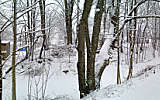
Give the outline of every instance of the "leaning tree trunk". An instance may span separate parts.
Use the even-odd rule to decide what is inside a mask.
[[[15,73],[16,75],[15,71],[16,69],[15,68],[15,64],[16,60],[15,62],[16,58],[16,41],[17,43],[16,38],[17,29],[16,24],[16,2],[18,1],[14,0],[13,0],[14,6],[14,17],[13,30],[13,41],[14,39],[13,44],[13,48],[12,61],[12,100],[16,100],[16,77]]]

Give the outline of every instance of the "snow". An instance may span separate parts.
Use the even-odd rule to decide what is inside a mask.
[[[96,12],[99,12],[100,10],[101,9],[96,9]]]
[[[135,64],[135,69],[133,73],[133,76],[137,74],[135,73],[140,73],[142,69],[147,68],[149,67],[147,66],[153,66],[153,68],[144,73],[140,76],[135,77],[128,81],[125,80],[126,78],[127,72],[125,71],[124,73],[125,66],[123,66],[121,75],[124,75],[122,76],[123,82],[121,85],[116,85],[116,72],[115,74],[116,69],[116,65],[114,64],[109,65],[104,72],[101,83],[101,89],[92,93],[87,96],[89,97],[86,97],[82,100],[158,100],[160,97],[159,93],[160,91],[160,86],[159,88],[160,80],[160,66],[159,57],[157,57],[153,59],[146,62]],[[138,65],[139,67],[139,68],[137,67]]]
[[[6,44],[11,42],[10,41],[2,40],[2,44]]]
[[[54,49],[50,51],[46,51],[46,57],[52,61],[45,60],[47,62],[38,63],[39,60],[31,62],[32,61],[26,61],[21,64],[17,67],[16,83],[17,95],[17,100],[27,100],[28,92],[28,84],[31,84],[31,89],[32,99],[35,100],[36,94],[36,88],[40,99],[42,95],[42,77],[43,77],[49,80],[45,83],[46,89],[45,96],[46,100],[80,100],[79,96],[78,81],[77,68],[76,70],[77,60],[77,55],[76,48],[70,46],[73,50],[73,51],[69,58],[69,54],[67,47],[63,46],[60,39],[60,34],[55,34],[51,42],[51,48]],[[153,49],[149,48],[146,48],[146,60],[140,61],[136,64],[134,62],[133,77],[135,77],[128,81],[126,79],[128,72],[128,65],[124,60],[126,55],[121,53],[122,60],[120,68],[121,70],[121,78],[123,83],[120,85],[116,85],[116,75],[117,65],[116,60],[114,63],[114,57],[112,62],[107,66],[102,75],[100,86],[101,86],[100,90],[96,90],[96,91],[90,94],[82,100],[158,100],[159,96],[160,86],[159,88],[160,80],[159,73],[160,65],[160,59],[157,55],[154,59],[152,56]],[[113,37],[111,37],[105,41],[103,46],[99,53],[96,57],[96,70],[99,70],[105,60],[109,58],[108,52],[109,46]],[[11,72],[6,77],[3,82],[3,100],[11,100]],[[152,70],[146,72],[140,76],[137,76],[137,74],[142,72],[142,70],[150,66],[155,66]],[[54,51],[58,51],[59,53],[63,53],[62,57],[56,57],[52,55]],[[18,61],[24,57],[24,53],[18,51],[17,59]],[[6,64],[3,69],[6,70],[11,64],[11,58]],[[33,72],[31,75],[27,75],[28,71]],[[68,74],[63,72],[64,70],[69,70]],[[40,80],[37,89],[36,87],[36,83]],[[45,74],[40,74],[36,75],[37,71]],[[35,50],[35,55],[38,55],[37,50]],[[112,33],[113,29],[111,28],[109,32]],[[154,75],[153,72],[155,69],[156,73]],[[115,57],[115,52],[113,52],[113,56]],[[151,47],[148,44],[147,47]],[[21,68],[23,64],[24,68]],[[48,72],[48,77],[46,76]]]
[[[128,81],[122,83],[122,85],[110,85],[102,89],[97,92],[91,94],[87,97],[83,99],[86,100],[158,100],[160,97],[159,93],[160,91],[160,86],[159,88],[160,80],[160,73],[158,72],[155,74],[147,73],[150,75],[148,76],[143,76],[143,78],[134,78]]]
[[[160,97],[159,93],[160,91],[160,86],[159,88],[160,80],[160,76],[159,78],[160,74],[158,72],[156,75],[152,75],[144,80],[143,81],[141,80],[135,80],[135,82],[133,83],[135,83],[133,87],[123,94],[118,100],[158,100]]]
[[[52,64],[50,72],[47,84],[46,95],[44,95],[48,98],[55,98],[61,96],[68,96],[74,100],[78,99],[79,95],[78,88],[78,82],[77,75],[74,69],[69,69],[69,66],[74,66],[71,64],[66,65],[68,66],[63,66],[66,64],[62,63],[64,60],[63,58],[61,61],[57,58],[55,58],[53,63]],[[24,98],[27,99],[28,90],[27,89],[28,85],[28,81],[29,77],[25,75],[21,74],[17,74],[17,88],[17,100],[24,100]],[[4,85],[5,83],[4,90],[4,98],[7,98],[7,100],[11,100],[11,76],[8,80],[8,78],[4,80]],[[32,78],[31,77],[32,91],[33,98],[35,95],[35,88],[36,90],[35,84],[35,80],[38,80],[40,77],[40,81],[42,77],[36,76]],[[62,72],[64,69],[68,69],[69,71],[70,72],[66,74]],[[31,63],[33,64],[28,64],[29,67],[31,65],[32,67],[37,66],[36,62],[35,64]],[[38,89],[41,89],[41,81],[40,82]],[[42,66],[40,63],[38,66]],[[65,61],[66,62],[69,60],[67,59]],[[39,95],[40,96],[41,96],[40,92]],[[45,67],[47,67],[46,65]],[[59,63],[56,63],[57,62]],[[75,95],[72,95],[73,94]]]
[[[158,94],[160,90],[159,83],[160,85],[160,79],[159,75],[160,75],[159,71],[160,67],[156,67],[150,71],[146,72],[145,74],[141,76],[135,77],[128,81],[125,80],[128,72],[128,65],[127,65],[123,63],[121,65],[121,77],[123,81],[124,82],[120,85],[116,85],[116,72],[117,66],[115,62],[114,62],[107,66],[102,76],[101,83],[101,89],[90,94],[82,100],[158,100],[158,98],[160,98],[159,94]],[[49,72],[49,76],[47,84],[46,92],[45,97],[50,98],[46,100],[51,100],[51,99],[58,100],[79,100],[78,79],[76,67],[77,55],[76,56],[73,55],[69,64],[68,56],[64,56],[61,58],[55,58],[51,57],[52,61],[50,64],[47,61],[45,64],[45,69],[50,71]],[[17,100],[27,100],[28,91],[27,86],[28,88],[28,83],[29,77],[26,75],[17,73]],[[136,74],[142,72],[140,71],[150,66],[160,66],[159,57],[157,57],[153,59],[150,57],[152,59],[136,64],[135,64],[133,76],[137,75]],[[11,100],[11,80],[10,73],[7,78],[3,81],[5,85],[4,84],[3,98],[7,100]],[[29,68],[29,66],[36,70],[40,65],[43,69],[43,64],[39,64],[35,62],[29,63],[30,62],[25,62],[21,65],[27,65],[25,69]],[[40,76],[30,77],[33,80],[31,81],[32,87],[32,92],[33,98],[32,96],[33,99],[36,94],[35,93],[35,80],[41,79],[43,77]],[[105,51],[108,48],[106,47],[100,50],[103,50],[101,51],[100,52],[99,57],[103,55],[103,53],[106,54],[109,52]],[[63,70],[69,70],[69,72],[65,74]],[[38,89],[41,91],[41,84],[39,84]],[[157,73],[153,74],[153,72],[155,69]],[[105,44],[107,46],[108,41],[106,41]],[[41,92],[40,93],[39,91],[39,96],[41,96]],[[106,58],[106,56],[103,57]],[[57,40],[52,40],[55,41]]]
[[[28,84],[30,84],[31,88],[32,99],[35,100],[36,95],[36,89],[38,89],[39,100],[42,96],[42,87],[43,77],[49,80],[43,85],[46,85],[45,98],[47,100],[80,100],[79,96],[78,81],[77,68],[76,70],[77,60],[77,52],[76,48],[70,46],[73,51],[70,55],[67,47],[65,46],[60,39],[61,34],[55,34],[51,42],[51,48],[54,50],[46,51],[46,58],[50,59],[50,61],[46,60],[46,62],[39,63],[38,64],[39,60],[35,61],[26,61],[21,64],[17,67],[16,82],[17,82],[16,86],[17,92],[17,100],[27,100],[29,94],[28,91]],[[129,65],[124,62],[126,55],[121,53],[121,60],[122,60],[120,68],[121,70],[121,78],[123,83],[120,85],[116,85],[116,75],[117,65],[116,60],[115,62],[113,57],[111,63],[107,66],[102,75],[100,86],[101,86],[100,90],[96,90],[96,91],[90,94],[82,100],[158,100],[160,97],[159,93],[160,89],[160,75],[159,71],[160,67],[160,63],[159,61],[160,59],[157,55],[154,59],[152,56],[153,48],[147,48],[152,45],[147,45],[145,49],[146,49],[146,55],[145,53],[146,58],[143,62],[139,60],[137,64],[134,63],[133,76],[132,80],[126,81]],[[110,46],[111,41],[114,37],[110,37],[106,39],[99,53],[96,57],[96,72],[101,67],[103,63],[110,55],[108,55],[109,51],[108,50]],[[3,82],[3,100],[11,100],[11,72],[6,77]],[[155,66],[152,70],[146,72],[140,76],[137,76],[137,74],[143,72],[141,71],[151,66]],[[24,57],[25,53],[21,52],[17,52],[17,62]],[[11,65],[11,59],[9,59],[3,69],[4,70],[8,69]],[[56,57],[52,55],[54,51],[56,51],[63,54],[62,57]],[[112,25],[109,33],[112,34],[114,29]],[[35,55],[38,55],[40,48],[35,51]],[[63,70],[68,70],[68,73],[64,73]],[[28,75],[28,72],[34,72],[30,75]],[[36,84],[39,80],[39,84],[36,88]],[[114,51],[112,56],[116,57],[114,53]],[[40,74],[36,74],[38,70]],[[157,73],[153,74],[153,72],[154,71]],[[24,66],[24,68],[20,67]],[[48,77],[47,75],[48,72]]]
[[[33,61],[26,61],[21,64],[17,67],[16,74],[16,78],[17,100],[28,100],[29,91],[28,85],[30,85],[31,94],[32,100],[36,100],[37,90],[38,91],[39,100],[42,96],[42,91],[45,85],[46,87],[45,96],[45,100],[80,100],[79,96],[78,81],[77,68],[76,70],[77,64],[77,55],[76,48],[72,47],[73,51],[73,55],[68,52],[68,49],[62,48],[65,50],[58,49],[54,47],[60,48],[64,46],[63,41],[59,39],[63,36],[55,33],[52,37],[51,43],[51,47],[54,50],[46,51],[46,58],[51,60],[50,61],[46,60],[46,62],[39,60]],[[160,90],[160,85],[159,87],[160,81],[160,57],[156,56],[155,58],[152,58],[152,54],[153,50],[149,48],[152,45],[147,45],[146,50],[146,54],[144,54],[147,59],[140,61],[136,64],[134,62],[133,78],[128,81],[126,81],[129,65],[123,60],[126,58],[126,54],[121,54],[121,59],[122,61],[120,66],[122,83],[121,85],[116,85],[116,75],[117,65],[116,60],[114,63],[114,57],[111,62],[108,66],[107,65],[103,73],[101,80],[100,86],[101,86],[100,90],[95,90],[97,91],[91,93],[86,97],[81,100],[159,100],[160,96],[159,94]],[[110,57],[110,55],[108,55],[109,51],[110,44],[114,37],[109,37],[104,43],[100,52],[96,56],[96,71],[98,71],[103,64],[104,61]],[[11,100],[12,93],[11,89],[12,85],[11,80],[11,73],[9,73],[3,81],[3,100]],[[89,19],[89,30],[90,34],[92,33],[93,29],[92,29],[95,11],[99,11],[101,9],[97,9],[95,4],[92,8]],[[17,52],[17,62],[25,56],[25,53],[21,52]],[[3,70],[7,70],[11,65],[11,59],[5,63],[7,64],[3,68]],[[60,57],[55,57],[53,54],[54,51],[64,54]],[[136,76],[150,66],[154,68],[145,72],[139,76]],[[112,34],[114,30],[112,25],[108,33],[108,34]],[[84,0],[80,0],[80,7],[82,10],[83,6]],[[128,19],[126,19],[122,23],[120,29],[124,27],[125,23]],[[36,57],[39,54],[40,46],[35,52]],[[42,83],[44,82],[43,78],[48,80],[43,85]],[[47,3],[54,2],[50,0],[47,0]],[[65,69],[69,72],[64,73]],[[139,6],[137,5],[133,9]],[[25,68],[20,68],[23,66]],[[113,55],[115,58],[114,52]],[[115,12],[111,12],[112,14]],[[144,0],[140,1],[143,2]],[[9,41],[4,41],[7,42]],[[37,83],[37,88],[36,86]]]

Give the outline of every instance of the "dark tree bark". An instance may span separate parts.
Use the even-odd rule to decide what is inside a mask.
[[[14,16],[13,29],[13,41],[14,39],[13,44],[13,49],[12,62],[12,100],[16,100],[16,70],[15,66],[16,62],[16,51],[15,53],[16,49],[16,41],[17,43],[16,38],[17,29],[16,22],[16,7],[17,1],[15,0],[13,0],[14,6]]]
[[[0,100],[2,100],[2,95],[3,85],[2,76],[3,78],[2,74],[3,76],[2,71],[2,55],[1,50],[2,52],[2,48],[1,41],[2,43],[1,36],[2,32],[0,30]]]
[[[96,85],[96,89],[100,89],[100,83],[102,75],[107,65],[108,66],[110,62],[109,59],[110,61],[110,57],[107,61],[106,59],[98,72],[98,75],[96,76],[98,79],[98,81]]]
[[[131,38],[130,45],[130,59],[129,63],[130,61],[129,66],[129,72],[127,78],[128,81],[132,76],[133,70],[133,56],[134,52],[135,40],[136,33],[137,25],[137,21],[138,20],[134,19],[134,30],[133,34],[130,34]],[[135,8],[134,12],[134,16],[138,15],[137,14],[137,10]],[[136,1],[136,0],[131,1],[135,3],[134,4],[135,6],[137,2]],[[132,39],[132,37],[133,37],[133,38]]]
[[[85,40],[86,36],[88,33],[88,19],[92,4],[93,0],[86,0],[84,4],[84,9],[82,15],[82,19],[81,17],[80,23],[77,27],[78,31],[77,33],[78,43],[78,48],[77,46],[78,54],[78,59],[77,66],[78,74],[79,86],[80,94],[80,98],[83,98],[88,92],[87,88],[86,87],[85,72]]]
[[[64,0],[65,10],[65,22],[66,26],[67,38],[67,45],[72,44],[72,17],[74,4],[75,0],[71,0],[70,3],[68,0]]]
[[[158,31],[159,35],[158,42],[158,48],[159,46],[158,51],[158,56],[160,56],[160,24],[159,25],[159,33]],[[160,19],[158,20],[159,22],[160,23]]]
[[[35,39],[35,35],[36,23],[36,9],[35,7],[32,11],[32,27],[33,31],[32,35],[33,33],[32,38],[32,42],[33,40],[32,44],[32,48],[31,51],[32,49],[31,53],[32,51],[31,55],[31,59],[33,62],[34,56],[34,47],[35,49],[34,43],[33,43]],[[35,0],[32,2],[35,3],[37,1]]]
[[[117,57],[118,61],[117,66],[117,84],[121,84],[120,70],[120,40],[119,27],[119,20],[120,6],[121,0],[117,0],[117,5],[116,14],[117,18],[116,22],[117,24],[115,29],[116,29],[115,33],[116,32],[115,34],[118,34],[117,38],[118,36],[117,43],[117,51],[118,57],[117,55],[118,59]]]
[[[96,9],[100,10],[98,11],[96,11],[94,21],[93,32],[92,36],[92,40],[89,47],[88,45],[87,48],[87,52],[88,50],[87,55],[88,55],[87,58],[87,78],[88,90],[90,91],[94,91],[96,89],[95,78],[95,60],[97,48],[98,48],[99,36],[101,26],[103,11],[104,13],[104,0],[98,0],[98,5],[97,3]],[[86,39],[88,40],[86,41],[90,41],[91,40],[87,38],[89,38],[89,32],[86,34],[88,34]]]
[[[115,46],[117,49],[117,61],[118,59],[117,66],[117,84],[121,84],[120,71],[120,40],[119,25],[119,18],[120,6],[121,0],[117,0],[115,4],[115,2],[116,1],[112,0],[112,5],[113,3],[112,7],[114,8],[114,5],[116,7],[115,12],[115,16],[114,14],[111,18],[111,22],[114,26],[114,36],[118,35],[117,36],[117,40],[115,40],[112,44],[114,49]],[[117,48],[115,45],[117,42]]]
[[[98,2],[96,8],[97,9],[95,15],[93,28],[92,41],[90,41],[90,38],[88,28],[88,19],[90,12],[92,6],[93,0],[86,0],[84,4],[84,8],[81,20],[80,19],[80,23],[78,27],[78,61],[77,65],[78,69],[79,83],[80,93],[81,97],[85,96],[82,94],[86,94],[85,95],[96,89],[95,78],[95,62],[96,52],[98,47],[99,37],[100,29],[102,20],[102,16],[104,11],[104,0],[98,0]],[[86,82],[85,75],[85,43],[86,41],[87,51],[87,80]],[[101,76],[101,75],[102,74],[98,75]],[[86,83],[87,81],[87,85]]]
[[[47,46],[46,42],[47,44],[46,40],[45,27],[45,0],[40,0],[39,3],[40,10],[41,20],[41,30],[43,37],[43,41],[42,46],[40,52],[39,58],[41,59],[42,57],[42,53],[44,49],[47,49],[46,45]]]
[[[28,28],[29,37],[30,43],[30,47],[32,43],[32,39],[31,26],[31,22],[30,11],[27,12],[27,16],[28,20],[27,18],[28,22],[28,26],[27,24]],[[29,7],[30,6],[29,1],[30,0],[27,0],[27,7]]]
[[[157,18],[155,18],[154,21],[154,27],[153,34],[154,32],[153,37],[152,41],[153,39],[152,46],[154,50],[153,51],[153,57],[155,58],[156,57],[156,53],[155,52],[157,48],[156,46],[157,44]],[[154,14],[156,15],[157,14],[156,10],[157,8],[156,7],[156,3],[155,1],[153,5],[154,7]]]

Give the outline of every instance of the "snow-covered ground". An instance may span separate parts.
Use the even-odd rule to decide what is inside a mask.
[[[36,96],[37,97],[41,98],[45,89],[45,99],[46,100],[80,100],[79,96],[78,83],[78,78],[76,66],[77,64],[77,53],[75,48],[72,48],[72,53],[69,52],[66,46],[60,46],[56,47],[57,42],[59,43],[58,39],[59,35],[55,35],[55,37],[52,42],[54,46],[54,50],[48,51],[45,56],[49,60],[43,61],[39,61],[37,58],[37,61],[26,61],[21,64],[17,68],[16,84],[17,94],[17,100],[28,100],[28,95],[31,95],[31,100],[36,100]],[[160,91],[160,64],[160,57],[152,58],[152,50],[148,49],[146,57],[147,59],[134,65],[133,74],[133,78],[127,82],[126,79],[128,72],[128,66],[125,62],[121,62],[121,78],[123,82],[121,85],[116,85],[116,74],[117,66],[116,61],[112,62],[109,66],[107,66],[102,76],[101,85],[101,89],[90,94],[83,100],[156,100],[160,99],[160,95],[158,94]],[[7,77],[3,81],[3,100],[11,100],[11,73],[6,76]],[[23,52],[19,52],[17,56],[17,60],[24,57],[25,54]],[[5,64],[4,70],[11,66],[10,60]],[[104,55],[103,60],[105,59],[107,52],[100,53],[98,57]],[[125,59],[125,55],[121,55],[121,60]],[[98,59],[96,63],[104,62]],[[147,68],[152,68],[149,70],[144,70]],[[56,49],[60,52],[58,55]],[[106,45],[106,49],[108,48]],[[62,50],[65,49],[66,51]],[[45,88],[46,86],[46,91]]]
[[[112,79],[114,77],[110,78],[113,71],[108,69],[108,71],[111,71],[109,76],[109,72],[105,72],[102,81],[103,79],[102,84],[103,88],[98,91],[95,92],[90,94],[88,97],[84,98],[84,100],[159,100],[160,98],[159,91],[160,93],[160,86],[159,88],[160,80],[160,62],[158,62],[160,58],[156,58],[151,61],[149,61],[146,65],[146,63],[140,64],[137,64],[138,67],[138,65],[141,67],[142,65],[143,69],[145,65],[147,69],[147,66],[152,66],[154,67],[146,72],[145,72],[139,76],[131,79],[132,80],[126,81],[124,81],[121,85],[117,85],[111,83],[114,82],[116,81]],[[112,84],[107,86],[105,82],[105,81],[110,84],[110,83]],[[104,77],[105,75],[106,79],[104,79]],[[139,72],[134,72],[137,73],[141,73]],[[103,85],[104,83],[105,85],[105,86]]]
[[[136,77],[132,79],[128,81],[125,81],[126,77],[125,74],[128,66],[122,66],[121,76],[124,82],[120,85],[116,86],[116,65],[117,64],[113,63],[106,68],[102,77],[101,85],[101,89],[97,92],[92,93],[87,97],[83,100],[158,100],[159,97],[160,99],[159,91],[160,93],[160,86],[159,88],[160,80],[160,74],[159,72],[160,66],[158,61],[160,58],[156,58],[150,61],[144,63],[140,63],[135,65],[137,68],[137,66],[141,69],[134,70],[134,75],[136,76],[136,73],[140,73],[141,70],[144,69],[149,66],[156,66],[150,71],[145,73],[138,77]],[[76,64],[75,59],[76,61],[76,56],[71,58],[70,64],[67,56],[64,58],[53,58],[51,63],[48,81],[47,83],[46,94],[45,93],[46,98],[50,98],[49,100],[53,99],[54,100],[79,100],[78,81],[77,77]],[[28,83],[29,77],[23,74],[17,74],[17,100],[27,100],[28,88]],[[6,79],[4,81],[4,100],[11,100],[11,77],[10,77]],[[41,76],[35,76],[35,78],[31,78],[32,82],[32,89],[31,89],[33,97],[32,98],[36,95],[35,90],[35,84],[34,80],[39,77]],[[41,84],[39,84],[39,96],[41,96],[40,92],[41,90]],[[63,71],[65,70],[69,70],[69,72],[65,74]],[[37,65],[36,62],[35,65]],[[41,64],[38,65],[41,66]]]

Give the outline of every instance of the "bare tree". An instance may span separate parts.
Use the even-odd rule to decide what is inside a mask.
[[[17,40],[16,42],[17,27],[16,23],[17,19],[16,8],[17,1],[15,0],[13,0],[14,6],[14,17],[13,30],[13,35],[14,33],[13,37],[13,41],[14,39],[13,44],[13,49],[12,62],[12,100],[16,100],[16,71],[15,73],[16,69],[15,67],[16,61],[16,51],[15,53],[16,49],[16,44]]]
[[[67,0],[64,0],[65,12],[65,20],[67,35],[67,45],[72,44],[72,17],[74,4],[75,0],[69,0],[71,1]]]
[[[92,41],[90,38],[89,35],[89,31],[86,36],[87,53],[87,84],[89,89],[89,93],[91,91],[94,91],[96,89],[95,74],[95,66],[96,52],[98,47],[99,39],[99,35],[101,30],[100,27],[101,29],[101,24],[104,11],[104,2],[105,4],[104,0],[98,0],[98,2],[96,6],[96,10],[94,20],[93,30],[92,37]],[[91,40],[91,41],[90,43],[90,39]]]
[[[40,10],[41,18],[41,30],[43,37],[43,41],[42,46],[40,52],[39,58],[41,59],[42,57],[42,53],[44,49],[47,49],[47,45],[46,42],[47,44],[46,39],[45,26],[45,0],[40,0],[39,3]]]
[[[99,37],[100,29],[101,25],[102,17],[104,10],[104,0],[98,0],[98,2],[96,8],[97,9],[95,15],[93,28],[92,41],[90,41],[90,38],[88,28],[88,19],[90,11],[92,6],[93,0],[86,0],[84,4],[84,8],[81,20],[80,19],[80,24],[76,27],[78,27],[78,49],[77,47],[78,53],[78,61],[77,66],[78,72],[79,84],[80,96],[81,98],[92,91],[94,91],[96,89],[95,78],[95,62],[96,52],[98,47]],[[85,43],[86,41],[87,51],[87,79],[85,79],[85,47]]]

